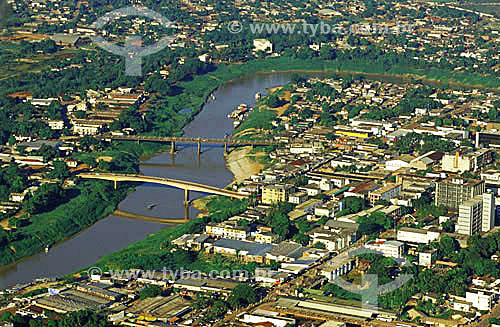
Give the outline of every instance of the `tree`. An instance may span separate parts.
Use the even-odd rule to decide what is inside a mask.
[[[499,113],[497,109],[495,108],[491,108],[488,112],[488,118],[492,121],[496,121],[498,119]]]
[[[79,110],[75,112],[75,117],[78,119],[85,119],[87,116],[86,112],[82,110]]]
[[[272,94],[268,96],[266,103],[266,105],[272,108],[275,108],[281,106],[282,102],[278,96],[274,94]]]
[[[324,243],[320,242],[317,242],[313,244],[313,247],[319,249],[326,249],[326,247]]]
[[[294,241],[304,246],[308,245],[310,240],[310,237],[307,235],[300,232],[293,237],[293,239]]]
[[[14,136],[12,135],[11,134],[8,140],[9,147],[10,146],[14,146],[16,142],[16,140]]]
[[[440,239],[439,246],[439,248],[441,252],[444,257],[451,257],[458,249],[458,242],[454,239],[446,235]]]
[[[156,285],[150,285],[148,286],[147,286],[140,291],[139,294],[140,299],[144,299],[149,298],[160,296],[162,293],[162,288]]]
[[[449,233],[453,233],[455,230],[455,225],[449,220],[446,221],[441,224],[441,225],[444,231]]]
[[[65,192],[59,184],[52,183],[48,184],[44,184],[36,191],[34,195],[23,202],[23,208],[27,214],[34,214],[49,211],[53,209],[65,201]]]
[[[70,174],[70,173],[67,166],[65,162],[61,160],[58,160],[54,161],[54,168],[50,173],[49,175],[51,178],[55,178],[63,180],[71,175]]]
[[[236,309],[241,307],[245,307],[250,304],[257,302],[257,296],[253,288],[247,284],[239,284],[233,289],[227,300],[232,309]]]

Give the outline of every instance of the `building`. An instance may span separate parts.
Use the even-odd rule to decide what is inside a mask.
[[[400,194],[401,190],[401,184],[393,184],[391,183],[384,186],[373,191],[369,192],[369,200],[371,204],[373,204],[380,200],[391,201],[389,200],[396,197]]]
[[[65,125],[64,121],[62,120],[48,120],[47,123],[52,130],[60,130],[64,129]]]
[[[280,202],[287,202],[290,194],[293,188],[291,185],[282,185],[276,184],[278,185],[267,185],[262,188],[262,203],[267,204],[272,204]]]
[[[348,273],[355,268],[356,260],[352,258],[347,257],[341,260],[332,260],[330,265],[326,266],[321,269],[321,275],[325,277],[330,281],[334,280],[337,277],[344,275]]]
[[[437,249],[431,249],[433,250],[422,251],[418,253],[418,263],[420,266],[424,266],[429,268],[433,266],[437,259],[437,253],[438,255]]]
[[[236,224],[231,224],[227,222],[223,222],[221,223],[210,223],[205,226],[205,231],[207,235],[220,238],[225,238],[239,240],[246,240],[248,236],[250,236],[250,227],[237,226]]]
[[[308,196],[306,192],[297,192],[290,195],[288,201],[289,202],[293,204],[300,204],[308,200]]]
[[[91,120],[76,119],[72,121],[73,127],[73,132],[76,134],[83,135],[81,136],[90,135],[95,135],[97,134],[104,129],[108,122],[107,121]]]
[[[451,172],[462,173],[468,171],[476,171],[481,168],[492,162],[492,152],[487,149],[481,149],[471,152],[462,152],[458,151],[453,154],[445,154],[442,159],[442,170]]]
[[[438,206],[442,205],[448,208],[454,209],[458,209],[461,204],[470,199],[485,192],[485,184],[483,180],[469,179],[465,179],[453,177],[448,178],[436,183],[435,205]]]
[[[344,203],[343,201],[339,201],[336,199],[333,200],[328,202],[324,204],[316,206],[314,209],[314,212],[315,216],[320,217],[326,217],[330,218],[335,216],[335,213],[340,211],[344,209]]]
[[[387,160],[385,163],[385,169],[390,171],[394,171],[403,168],[409,167],[410,163],[413,158],[409,156],[402,156],[391,160]]]
[[[494,193],[487,192],[463,203],[459,208],[459,214],[457,226],[457,231],[459,234],[472,235],[478,232],[489,232],[495,225],[496,210]]]
[[[404,255],[404,243],[397,241],[390,241],[380,240],[378,241],[365,244],[365,248],[378,252],[381,252],[385,257],[400,258]]]
[[[292,318],[282,316],[277,312],[273,312],[259,309],[251,313],[244,313],[238,316],[240,321],[251,326],[272,326],[276,327],[295,326],[296,324],[296,320]]]
[[[490,231],[495,225],[496,214],[495,195],[491,192],[487,192],[482,195],[483,202],[482,223],[481,231],[486,232]]]
[[[242,241],[238,240],[234,240],[222,238],[214,242],[212,246],[206,248],[207,252],[215,254],[220,254],[226,256],[233,256],[243,260],[247,262],[252,262],[263,263],[267,253],[273,249],[273,245],[269,244],[264,244],[253,242]]]
[[[457,225],[457,233],[467,235],[472,235],[476,233],[481,231],[482,221],[482,215],[483,211],[482,204],[482,196],[478,196],[466,201],[459,206],[459,213]]]
[[[478,310],[483,311],[487,311],[491,310],[493,302],[494,296],[493,294],[486,294],[483,292],[474,293],[472,292],[466,292],[466,301],[472,303],[472,306]]]
[[[397,232],[397,240],[403,242],[413,243],[420,244],[428,244],[438,239],[441,233],[433,231],[414,228],[405,227],[401,227]]]
[[[277,242],[277,241],[279,237],[278,235],[269,231],[260,231],[255,233],[255,242],[259,243],[263,243],[270,244]]]

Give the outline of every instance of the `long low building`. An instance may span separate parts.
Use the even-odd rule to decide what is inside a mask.
[[[301,312],[305,313],[309,316],[313,317],[316,316],[322,320],[328,320],[328,317],[351,317],[356,319],[365,320],[381,317],[392,319],[396,319],[397,318],[396,314],[387,311],[351,306],[347,306],[320,301],[310,300],[304,301],[291,298],[281,298],[277,301],[276,308],[288,313],[295,314]]]
[[[403,242],[423,244],[428,244],[434,241],[439,239],[440,233],[435,231],[413,228],[405,227],[401,227],[397,232],[397,240]]]
[[[164,321],[174,318],[178,318],[190,311],[192,306],[191,302],[187,300],[184,297],[177,295],[166,297],[162,297],[162,296],[141,300],[134,304],[133,306],[126,310],[126,312],[135,315],[139,315],[146,313],[159,320]]]

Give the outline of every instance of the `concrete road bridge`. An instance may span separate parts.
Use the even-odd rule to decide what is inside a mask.
[[[124,174],[102,173],[81,173],[76,176],[81,178],[90,179],[96,179],[113,181],[115,189],[117,188],[117,182],[143,182],[164,185],[185,190],[185,196],[184,205],[186,210],[185,213],[185,219],[189,220],[189,207],[191,203],[189,197],[189,192],[192,191],[224,196],[239,199],[248,198],[248,195],[216,187],[193,182],[173,179],[150,176],[147,176],[135,174]]]

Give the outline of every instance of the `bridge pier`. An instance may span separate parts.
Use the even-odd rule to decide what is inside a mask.
[[[187,189],[185,189],[185,198],[184,202],[185,212],[185,220],[188,221],[190,217],[189,216],[190,201],[189,198],[189,190]]]
[[[198,158],[201,154],[201,139],[199,138],[198,137],[197,150]]]
[[[175,153],[175,141],[172,140],[171,142],[171,146],[170,153],[173,154]]]
[[[117,182],[118,184],[117,180],[114,180],[114,189],[117,190]]]
[[[228,153],[228,144],[226,141],[224,144],[224,154],[227,155]]]

